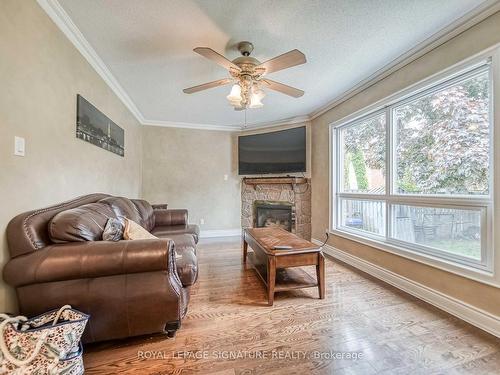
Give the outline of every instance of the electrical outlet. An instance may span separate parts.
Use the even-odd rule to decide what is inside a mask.
[[[228,176],[226,173],[224,176],[224,181],[228,181]]]
[[[202,217],[200,220],[200,225],[204,225],[205,223],[205,221]]]

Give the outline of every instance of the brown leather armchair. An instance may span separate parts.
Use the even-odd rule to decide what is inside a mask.
[[[50,207],[21,214],[14,218],[8,225],[7,234],[11,259],[3,270],[4,281],[15,287],[21,314],[31,316],[68,304],[92,316],[83,337],[84,342],[92,342],[160,332],[174,335],[187,311],[190,289],[197,279],[196,245],[199,231],[197,226],[188,224],[186,210],[169,210],[164,206],[153,208],[148,202],[99,194],[92,194]],[[87,240],[98,236],[109,216],[114,217],[124,216],[137,222],[157,236],[166,238],[115,242]],[[75,238],[71,243],[60,239]],[[64,220],[58,219],[63,211]]]

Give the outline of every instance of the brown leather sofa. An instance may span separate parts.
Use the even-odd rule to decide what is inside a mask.
[[[188,211],[167,209],[166,205],[152,206],[144,200],[133,200],[101,194],[91,194],[49,207],[24,213],[12,219],[7,228],[7,237],[11,258],[4,268],[3,273],[4,280],[16,289],[20,312],[24,315],[31,316],[68,304],[90,315],[90,320],[83,337],[84,342],[93,342],[161,332],[174,335],[187,311],[191,287],[196,281],[198,272],[196,252],[199,230],[196,225],[188,225]],[[159,238],[143,240],[102,241],[102,231],[109,218],[123,216],[135,221]]]

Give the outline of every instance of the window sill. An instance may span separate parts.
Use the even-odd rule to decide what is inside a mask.
[[[371,239],[348,232],[337,229],[330,229],[328,233],[353,241],[405,258],[448,272],[485,284],[499,288],[500,286],[500,281],[495,277],[495,273],[471,267],[453,262],[427,254],[418,253],[411,250],[381,241],[375,239]]]

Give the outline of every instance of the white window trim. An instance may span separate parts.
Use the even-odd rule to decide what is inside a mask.
[[[420,199],[410,195],[399,195],[391,194],[393,190],[392,170],[386,169],[386,194],[346,193],[337,193],[340,182],[339,177],[336,173],[339,161],[336,155],[335,147],[337,140],[335,139],[336,129],[347,126],[368,116],[374,116],[377,112],[386,111],[388,116],[393,116],[389,107],[425,91],[480,67],[486,60],[490,60],[492,89],[491,107],[493,123],[490,131],[492,139],[490,150],[491,185],[500,187],[500,177],[495,166],[500,164],[500,128],[500,70],[500,42],[484,51],[408,87],[352,114],[330,124],[329,129],[329,175],[330,179],[329,200],[329,233],[345,238],[437,268],[493,286],[500,287],[500,251],[495,246],[494,233],[500,230],[500,220],[494,220],[495,216],[500,218],[500,206],[494,202],[500,202],[500,188],[493,190],[490,185],[490,196],[467,196],[441,197],[437,195],[430,195]],[[435,202],[437,206],[445,206],[451,204],[457,208],[474,206],[483,208],[482,223],[490,223],[484,226],[482,235],[486,236],[486,245],[490,251],[486,251],[482,248],[486,263],[483,267],[471,266],[458,262],[454,256],[442,257],[442,251],[438,257],[431,252],[421,252],[406,245],[402,246],[396,241],[388,241],[382,237],[359,234],[348,228],[336,228],[337,216],[336,201],[340,198],[376,199],[382,198],[386,202],[386,210],[389,210],[389,202],[397,198],[397,203],[416,205],[421,201],[422,205]],[[389,157],[393,159],[393,132],[389,129],[391,122],[387,116],[387,142],[390,147]],[[386,233],[390,236],[388,224],[386,222]]]

